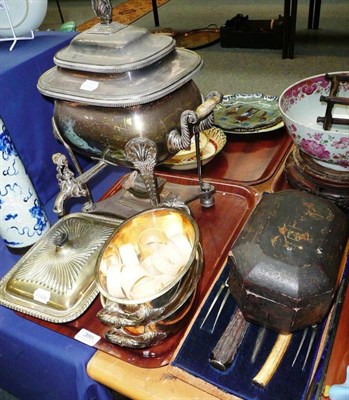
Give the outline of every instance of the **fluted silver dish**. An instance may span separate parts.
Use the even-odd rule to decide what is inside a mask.
[[[64,323],[78,318],[89,306],[98,294],[98,290],[94,278],[96,261],[100,251],[105,243],[123,221],[119,219],[111,218],[98,215],[75,213],[64,217],[51,227],[50,231],[27,252],[19,261],[3,278],[0,282],[0,304],[20,312],[54,323]]]

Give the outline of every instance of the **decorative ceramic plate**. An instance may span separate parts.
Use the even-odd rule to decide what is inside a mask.
[[[219,127],[230,133],[246,133],[265,132],[276,129],[283,126],[283,120],[279,109],[277,96],[269,96],[258,94],[244,94],[224,95],[221,103],[217,105],[214,111],[214,124]]]
[[[11,24],[17,37],[26,36],[36,29],[42,24],[47,12],[48,0],[15,0],[17,1],[5,0],[6,4],[3,0],[0,0],[0,37],[13,37],[13,33],[11,28]],[[6,13],[5,7],[8,9]],[[9,17],[12,22],[10,24]]]
[[[214,127],[202,132],[207,136],[208,140],[207,144],[201,152],[201,157],[202,165],[209,163],[223,148],[226,143],[227,139],[221,128]],[[185,160],[178,161],[174,161],[172,159],[167,160],[163,165],[168,168],[175,170],[189,170],[197,168],[197,161],[196,156],[194,156]]]
[[[269,132],[282,128],[284,126],[284,122],[282,121],[274,125],[269,127],[248,131],[244,131],[232,130],[224,129],[225,132],[229,134],[240,135],[260,134],[262,133]]]
[[[195,136],[192,136],[191,141],[191,146],[189,150],[182,150],[175,154],[171,159],[172,162],[178,162],[189,159],[195,157],[196,151],[195,140]],[[199,137],[199,143],[200,151],[201,151],[205,148],[208,143],[208,138],[206,134],[202,132],[200,132]]]

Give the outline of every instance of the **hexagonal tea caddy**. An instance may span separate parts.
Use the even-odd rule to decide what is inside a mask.
[[[340,264],[348,238],[349,228],[348,216],[329,200],[307,193],[294,190],[287,190],[276,193],[265,193],[233,246],[230,255],[231,266],[229,280],[231,292],[246,320],[283,333],[295,331],[320,322],[326,315],[331,305],[335,292]]]

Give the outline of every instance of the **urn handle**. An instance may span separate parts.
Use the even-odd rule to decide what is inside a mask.
[[[219,92],[213,91],[208,94],[207,98],[195,111],[189,110],[184,111],[181,116],[181,130],[180,134],[177,130],[172,130],[169,134],[167,144],[168,151],[173,154],[177,153],[178,151],[190,149],[192,134],[211,128],[213,124],[213,110],[217,104],[221,103],[222,96]]]
[[[216,106],[216,105],[220,103],[222,97],[219,93],[215,92],[211,92],[211,93],[207,99],[196,109],[196,113],[198,117],[199,120],[202,120],[211,114]]]

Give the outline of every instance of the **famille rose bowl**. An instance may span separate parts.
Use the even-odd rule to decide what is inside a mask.
[[[305,78],[284,90],[279,99],[279,106],[286,127],[295,144],[299,147],[299,149],[310,156],[319,164],[324,167],[340,171],[349,171],[349,124],[345,125],[333,124],[329,130],[324,130],[322,122],[317,122],[318,117],[324,117],[326,112],[327,102],[319,100],[321,96],[328,96],[330,92],[331,82],[325,78],[325,74]],[[337,104],[335,104],[332,111],[332,117],[346,119],[349,121],[349,106]],[[345,82],[340,82],[337,94],[337,97],[349,98],[349,79]],[[330,77],[335,74],[349,74],[348,72],[329,73]]]

